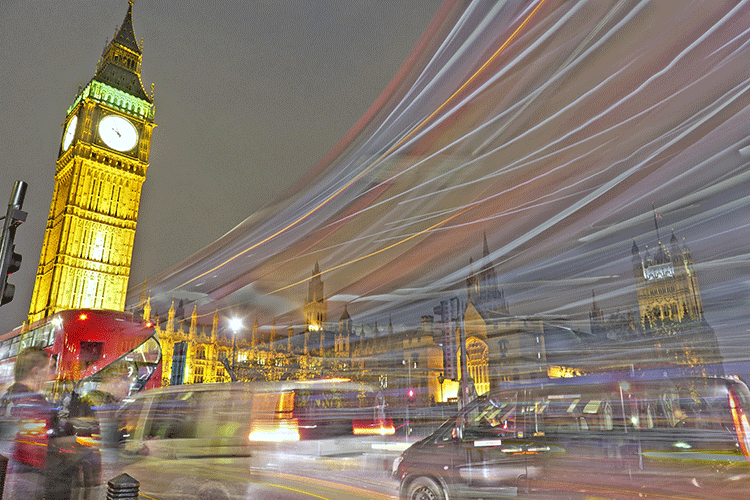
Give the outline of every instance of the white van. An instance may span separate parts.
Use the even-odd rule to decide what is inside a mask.
[[[159,499],[174,493],[175,498],[190,498],[207,487],[223,491],[219,498],[233,498],[230,482],[222,482],[216,474],[207,473],[207,477],[182,477],[181,470],[211,470],[220,465],[238,470],[261,469],[272,463],[296,462],[302,456],[313,458],[350,456],[371,451],[373,442],[395,432],[382,397],[368,386],[342,379],[259,383],[246,382],[186,385],[148,390],[125,401],[118,415],[122,438],[117,452],[120,469],[141,482],[141,491],[156,494]],[[236,495],[240,498],[247,493],[240,488]]]

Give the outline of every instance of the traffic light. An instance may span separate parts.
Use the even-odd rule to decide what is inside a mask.
[[[407,393],[407,400],[409,404],[414,404],[416,401],[416,391],[412,388],[408,388]]]
[[[0,293],[0,306],[10,302],[13,298],[15,291],[15,286],[7,282],[8,275],[12,274],[19,270],[23,256],[15,252],[15,246],[14,242],[16,227],[26,220],[27,213],[21,210],[27,186],[26,182],[20,181],[16,181],[13,192],[11,196],[6,214],[4,218],[0,247]]]

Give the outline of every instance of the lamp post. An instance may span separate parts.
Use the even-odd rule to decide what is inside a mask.
[[[412,385],[412,379],[411,375],[412,363],[414,363],[414,368],[417,368],[416,363],[417,362],[413,362],[412,354],[409,354],[408,361],[406,359],[402,360],[402,364],[406,364],[408,368],[407,390],[406,419],[406,436],[409,437],[411,433],[410,416],[410,410],[409,408],[413,401],[416,401],[416,393]]]
[[[233,333],[232,354],[231,366],[233,372],[235,369],[236,347],[236,340],[237,332],[243,328],[242,321],[240,318],[231,318],[229,321],[229,326]]]

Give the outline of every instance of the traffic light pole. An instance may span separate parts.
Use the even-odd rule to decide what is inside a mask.
[[[8,204],[8,208],[4,219],[0,245],[0,306],[12,300],[15,292],[15,286],[7,282],[8,275],[12,274],[19,269],[22,259],[21,255],[14,252],[15,247],[14,242],[16,227],[26,220],[27,213],[21,210],[25,196],[27,185],[24,181],[16,181],[15,185]]]

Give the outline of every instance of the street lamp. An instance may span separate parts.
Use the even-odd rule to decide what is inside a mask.
[[[231,366],[233,371],[235,370],[235,366],[236,342],[237,332],[243,328],[242,320],[239,318],[229,318],[229,326],[233,333],[232,353],[232,357]]]

